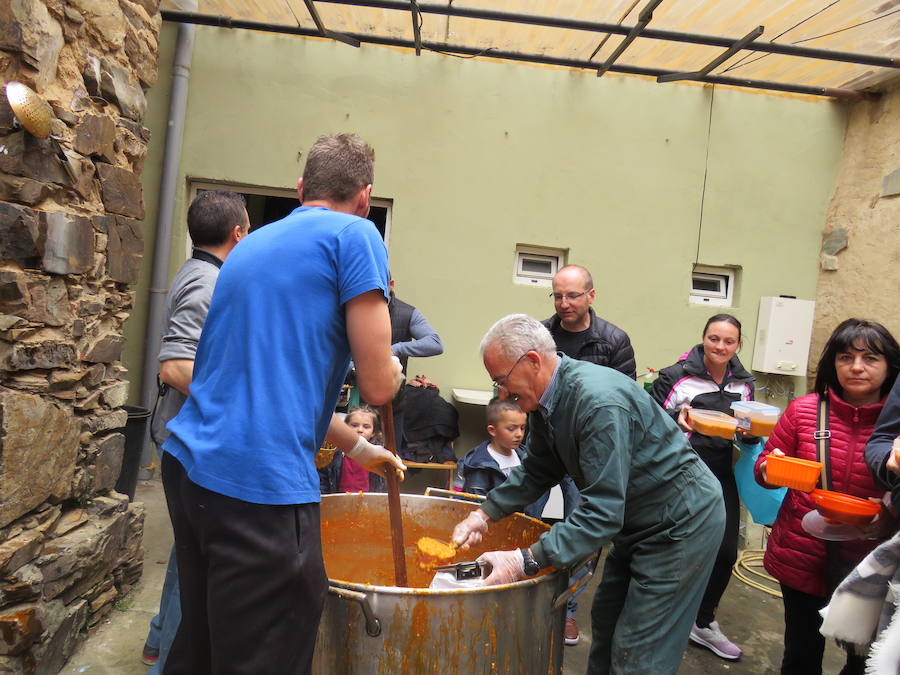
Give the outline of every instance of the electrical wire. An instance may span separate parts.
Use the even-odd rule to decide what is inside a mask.
[[[421,43],[421,48],[430,52],[461,59],[471,59],[490,54],[490,52],[497,48],[492,47],[488,47],[474,54],[468,55],[463,55],[430,47]],[[419,9],[417,0],[410,0],[413,7],[416,11],[416,16],[418,20],[418,26],[419,34],[421,35],[424,23],[423,14]],[[448,13],[445,29],[445,35],[449,35],[449,15]],[[452,0],[449,1],[448,6],[452,5]]]
[[[422,49],[435,53],[456,58],[465,59],[471,59],[490,54],[496,48],[490,47],[486,48],[483,50],[474,54],[468,55],[464,55],[429,47],[423,44]]]
[[[607,33],[589,57],[589,61],[593,59],[611,37],[611,33]],[[620,25],[641,0],[633,0],[632,4],[628,8],[620,17],[616,23]]]
[[[900,9],[896,9],[879,16],[853,25],[820,35],[796,41],[791,44],[798,44],[829,36],[849,30],[887,17],[900,12]]]
[[[449,37],[450,33],[449,26],[451,15],[448,10],[446,17],[445,28],[445,36],[444,41],[449,43]],[[452,6],[453,0],[448,0],[447,9],[449,10]]]
[[[285,4],[293,16],[297,26],[301,26],[302,25],[297,15],[294,11],[293,8],[288,0],[284,0]]]
[[[868,20],[829,32],[819,35],[797,40],[787,44],[795,45],[815,40],[833,35],[871,23],[890,16],[894,14],[900,13],[900,9],[896,9]],[[743,63],[739,62],[717,74],[723,74],[728,72],[741,65],[749,65],[773,54],[768,53]]]
[[[829,9],[831,7],[839,3],[842,0],[835,0],[831,3],[773,37],[769,40],[773,42],[787,33],[803,24]],[[719,73],[724,74],[742,65],[748,65],[768,56],[772,54],[765,54],[745,63],[750,57],[752,53],[747,53],[735,63]]]

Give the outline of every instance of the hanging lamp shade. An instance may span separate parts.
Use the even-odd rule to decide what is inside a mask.
[[[36,137],[43,139],[50,135],[51,127],[52,111],[49,105],[39,94],[23,83],[12,81],[5,86],[6,95],[13,113],[24,129]]]

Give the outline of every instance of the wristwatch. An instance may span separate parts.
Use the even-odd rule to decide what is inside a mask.
[[[540,571],[541,567],[539,563],[534,558],[529,548],[521,548],[521,552],[523,557],[523,570],[526,576],[534,576]]]

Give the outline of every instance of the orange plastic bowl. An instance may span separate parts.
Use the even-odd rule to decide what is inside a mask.
[[[820,462],[785,456],[769,454],[766,461],[766,474],[768,483],[802,491],[809,492],[815,489],[823,464]]]
[[[881,509],[878,503],[838,492],[816,489],[811,493],[820,514],[827,519],[857,527],[864,526],[871,522]]]

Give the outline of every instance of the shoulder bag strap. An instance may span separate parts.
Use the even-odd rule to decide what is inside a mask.
[[[817,445],[817,460],[823,463],[823,469],[820,475],[820,484],[823,489],[830,490],[832,483],[830,448],[830,442],[831,434],[828,428],[829,410],[829,394],[826,389],[825,395],[819,398],[817,410],[817,430],[814,435]],[[841,582],[856,564],[842,554],[841,544],[837,541],[825,540],[826,565],[825,574],[826,593],[830,596]]]
[[[830,408],[827,390],[825,396],[819,396],[817,411],[817,429],[813,436],[816,441],[817,453],[817,460],[823,464],[823,469],[820,475],[819,485],[822,489],[831,490],[831,472],[830,441],[831,433],[828,427],[828,423]]]

